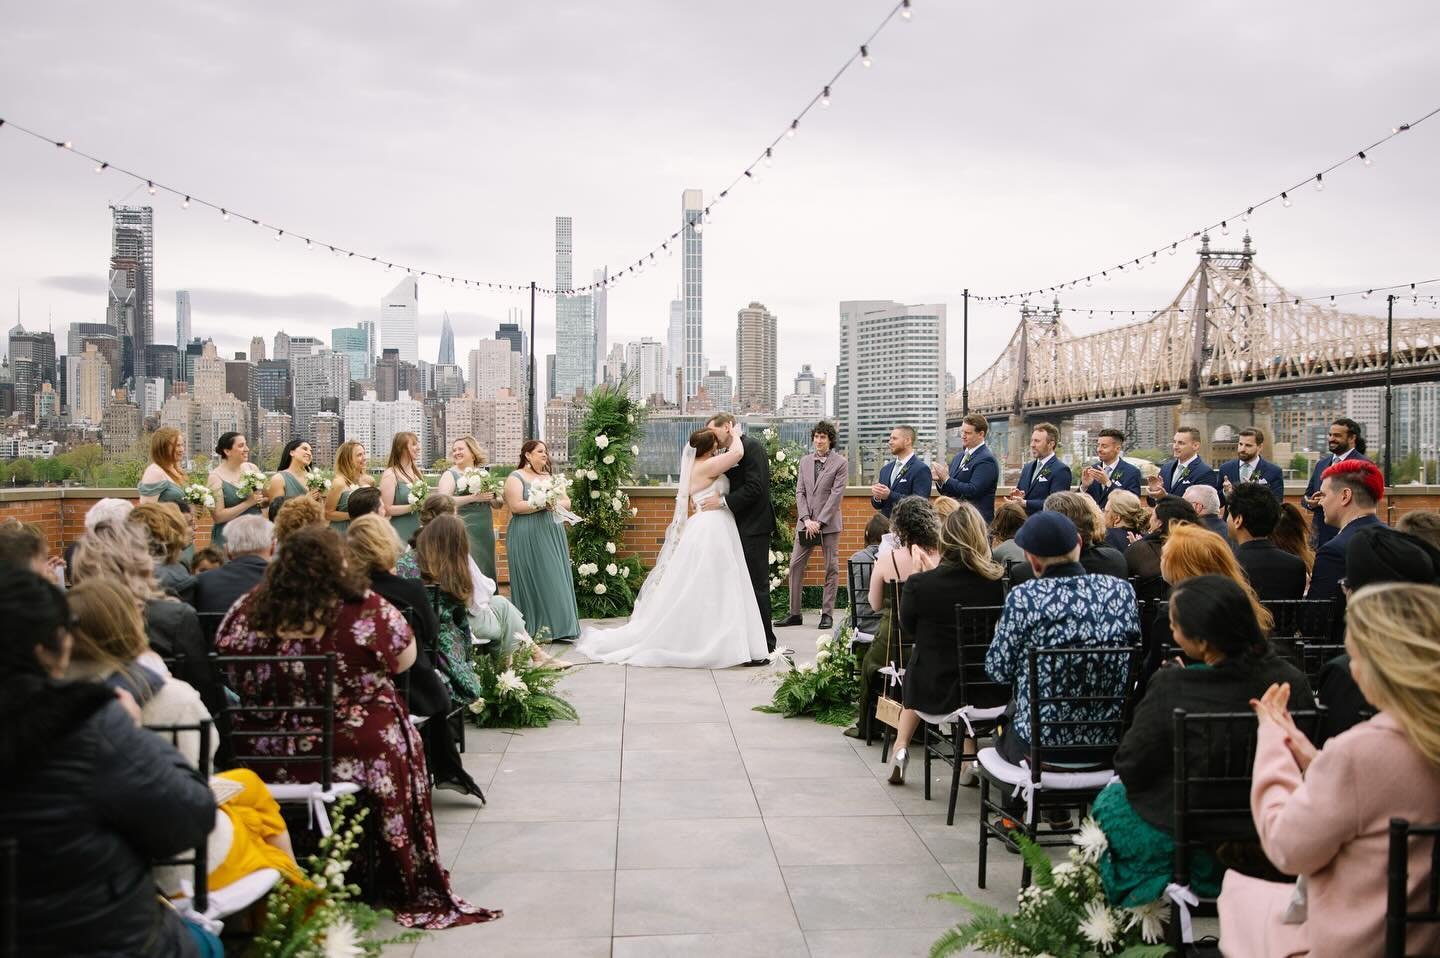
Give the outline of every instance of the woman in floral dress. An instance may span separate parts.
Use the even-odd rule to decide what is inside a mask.
[[[329,528],[308,528],[295,533],[269,567],[264,582],[230,609],[217,635],[216,646],[221,655],[260,656],[336,655],[334,778],[359,784],[377,813],[371,820],[380,826],[382,893],[400,925],[436,929],[491,920],[502,913],[470,905],[453,894],[437,848],[423,747],[388,676],[410,668],[416,653],[413,634],[397,609],[366,588],[346,565],[340,537]],[[234,733],[255,735],[254,750],[297,757],[293,769],[282,764],[265,767],[274,781],[314,781],[313,763],[303,757],[314,745],[304,738],[264,738],[262,733],[276,728],[252,713],[235,716]],[[271,669],[232,669],[231,686],[246,706],[276,705],[277,689]],[[316,716],[293,715],[287,731],[317,728]]]

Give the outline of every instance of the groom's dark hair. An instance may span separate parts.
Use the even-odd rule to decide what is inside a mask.
[[[707,427],[712,425],[723,426],[733,424],[736,422],[735,416],[726,412],[721,412],[710,417],[706,422]]]

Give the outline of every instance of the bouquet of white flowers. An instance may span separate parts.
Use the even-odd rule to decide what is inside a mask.
[[[263,492],[268,482],[268,478],[262,471],[244,472],[237,487],[239,493],[242,498],[248,498],[259,492]]]
[[[425,499],[431,491],[430,485],[421,478],[409,485],[409,503],[416,507],[423,503]]]
[[[498,495],[504,482],[500,477],[492,475],[488,469],[472,467],[463,470],[456,484],[456,492],[462,495],[477,495],[487,493]]]
[[[215,508],[215,499],[213,493],[208,486],[202,483],[196,483],[192,482],[184,487],[183,492],[185,500],[194,505],[198,505],[210,509]]]
[[[307,472],[306,479],[306,486],[311,491],[321,491],[328,492],[332,485],[332,476],[329,471],[322,469],[312,469]]]
[[[548,476],[540,476],[528,486],[527,501],[536,510],[554,509],[561,500],[568,497],[571,483],[562,473]]]

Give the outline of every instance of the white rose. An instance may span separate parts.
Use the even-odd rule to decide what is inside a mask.
[[[810,662],[804,662],[797,667],[799,672],[806,673],[813,673],[816,669],[815,664]]]
[[[632,424],[635,422],[635,418],[633,414],[627,414],[627,419],[628,423]]]
[[[612,555],[616,553],[616,544],[612,541],[605,543],[605,548],[608,553]]]
[[[606,465],[610,465],[615,462],[615,458],[613,454],[608,454],[603,457],[602,462]]]
[[[631,515],[634,516],[638,515],[638,507],[632,507],[630,510]]]
[[[606,587],[604,583],[599,583],[594,586],[594,590],[593,590],[596,595],[604,595],[606,591]]]
[[[603,450],[607,448],[610,443],[609,439],[605,434],[600,434],[596,436],[594,441],[597,448]]]
[[[591,490],[589,495],[592,500],[600,497],[600,490]]]
[[[820,633],[819,637],[816,640],[816,645],[817,649],[827,649],[831,644],[831,640],[828,633]]]
[[[611,563],[606,566],[606,573],[609,575],[614,576],[618,574],[618,568],[615,563]]]
[[[816,662],[817,664],[824,661],[829,658],[831,653],[828,649],[819,649],[816,654]]]
[[[627,567],[620,567],[619,574],[621,578],[628,578],[630,573],[630,569],[627,565]]]
[[[632,445],[630,448],[632,455],[638,456],[640,451],[638,445]]]
[[[785,452],[782,450],[778,450],[776,454],[776,460],[783,462],[786,458]]]

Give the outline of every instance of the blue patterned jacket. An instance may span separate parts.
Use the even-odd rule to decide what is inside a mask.
[[[1031,742],[1030,701],[1027,660],[1029,648],[1045,649],[1130,646],[1141,642],[1135,590],[1128,581],[1111,576],[1086,574],[1084,567],[1075,563],[1050,567],[1042,578],[1026,581],[1014,587],[1008,595],[985,659],[986,671],[994,681],[1009,683],[1013,690],[1014,732],[1022,741]],[[1118,694],[1126,681],[1126,663],[1117,655],[1100,670],[1063,667],[1068,674],[1056,675],[1057,665],[1041,662],[1040,681],[1049,689],[1063,689],[1078,696]],[[1079,721],[1087,719],[1115,719],[1117,715],[1103,714],[1104,704],[1068,706],[1046,705],[1043,712],[1045,721]],[[1055,739],[1044,745],[1086,745],[1083,726],[1054,729]]]

